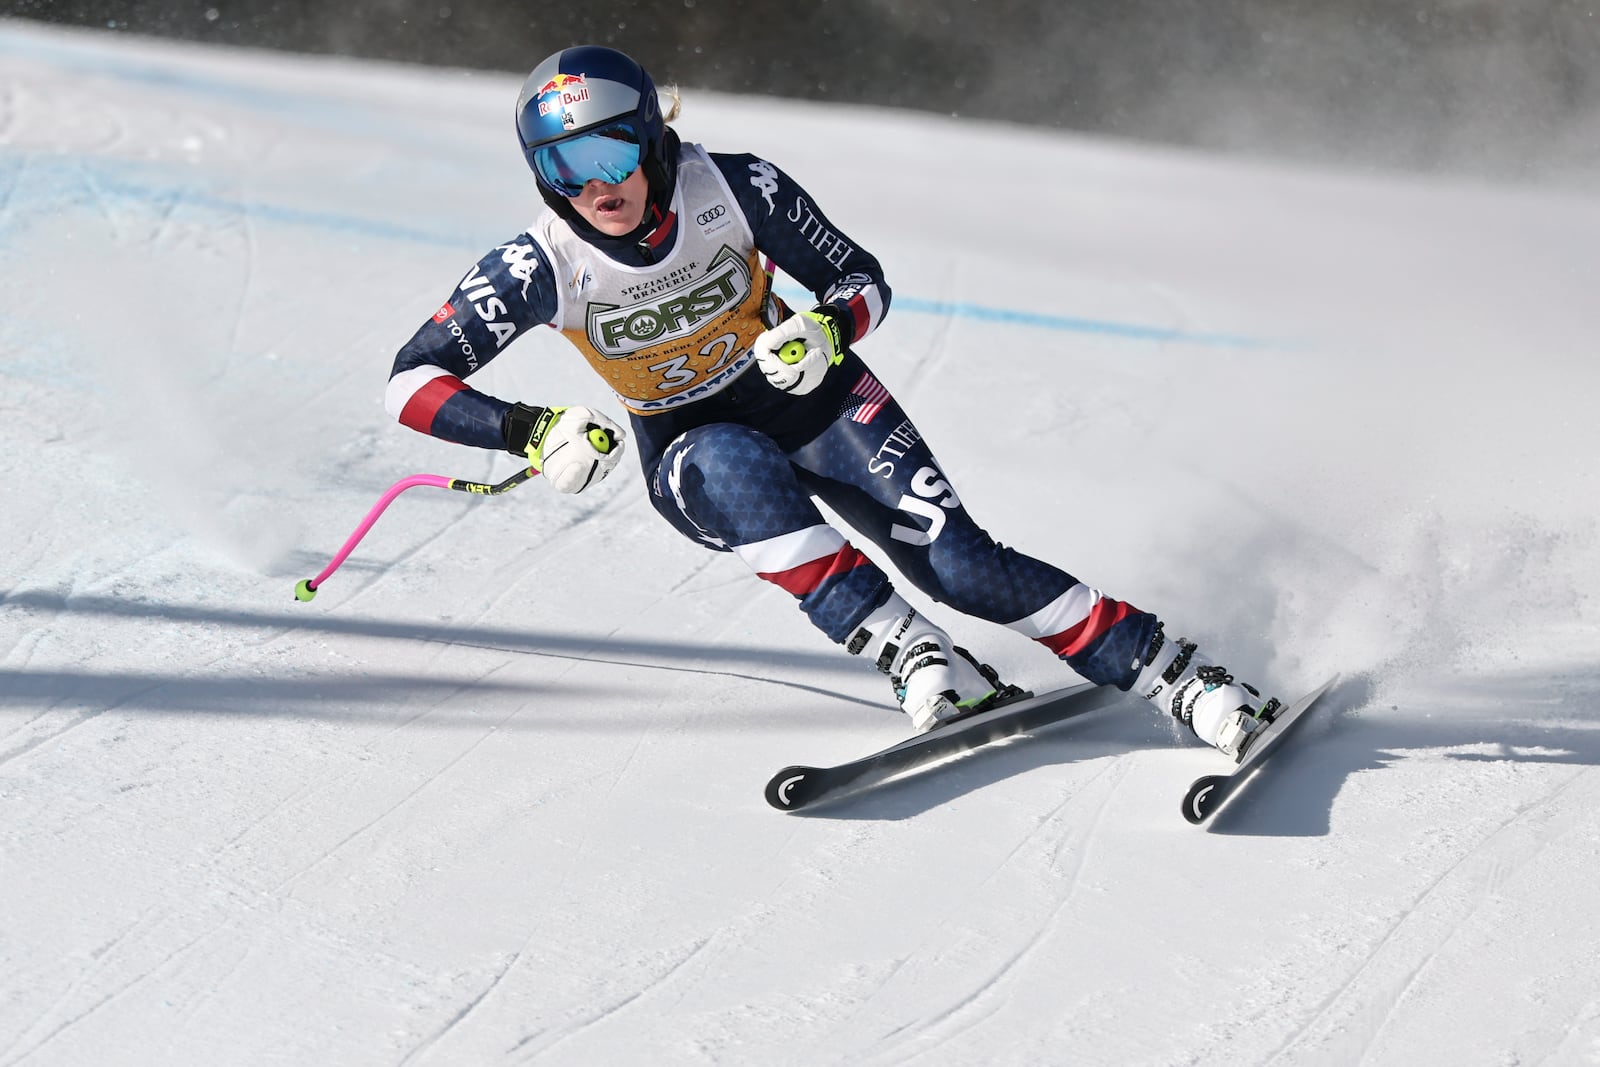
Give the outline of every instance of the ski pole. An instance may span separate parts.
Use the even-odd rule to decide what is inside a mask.
[[[538,470],[530,466],[501,482],[492,484],[429,474],[418,474],[401,479],[387,490],[352,533],[327,566],[315,577],[302,580],[295,586],[295,599],[302,602],[308,602],[313,599],[320,585],[338,569],[394,499],[406,490],[416,486],[432,486],[481,495],[499,495],[512,489],[539,474]]]

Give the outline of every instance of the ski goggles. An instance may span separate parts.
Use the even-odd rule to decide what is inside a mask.
[[[618,184],[630,176],[640,166],[642,151],[638,135],[630,124],[619,122],[577,136],[540,147],[532,153],[532,162],[537,175],[550,187],[564,197],[573,198],[578,196],[588,181],[596,179],[608,184]]]

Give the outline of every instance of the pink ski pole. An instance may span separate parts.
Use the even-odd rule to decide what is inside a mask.
[[[430,474],[418,474],[401,479],[387,490],[352,533],[338,552],[324,569],[313,578],[304,579],[295,586],[295,597],[298,601],[307,602],[313,599],[318,589],[343,563],[394,499],[407,489],[417,486],[435,486],[480,495],[499,495],[538,475],[539,471],[530,466],[502,482],[495,484],[448,478]]]

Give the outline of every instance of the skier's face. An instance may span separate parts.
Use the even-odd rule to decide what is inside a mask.
[[[622,236],[636,228],[643,219],[648,199],[648,186],[643,167],[639,167],[619,184],[608,184],[597,178],[588,181],[578,196],[568,199],[580,216],[597,230],[610,236]]]

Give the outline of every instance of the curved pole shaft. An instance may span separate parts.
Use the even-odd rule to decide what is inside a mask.
[[[493,484],[428,474],[416,474],[397,481],[382,495],[325,568],[313,578],[305,579],[296,585],[296,600],[308,601],[314,597],[318,589],[344,562],[392,502],[404,491],[417,486],[431,486],[482,495],[500,495],[536,476],[539,472],[530,466],[502,482]]]

